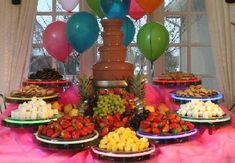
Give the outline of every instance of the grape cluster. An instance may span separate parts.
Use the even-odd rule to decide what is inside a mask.
[[[149,115],[150,112],[149,111],[144,109],[143,112],[140,113],[136,115],[132,118],[130,122],[130,126],[135,130],[138,130],[139,126],[141,121],[146,119]]]
[[[120,113],[121,114],[125,112],[125,107],[123,99],[118,95],[112,94],[106,94],[108,95],[103,95],[98,97],[97,106],[93,108],[94,112],[94,116],[102,117],[106,117],[108,114],[113,115],[116,113]]]
[[[29,79],[34,79],[49,80],[59,80],[63,78],[63,76],[59,74],[59,72],[54,69],[46,68],[42,69],[44,70],[40,70],[35,73],[31,74],[29,77]]]

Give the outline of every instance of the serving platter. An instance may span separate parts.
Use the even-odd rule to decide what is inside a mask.
[[[180,116],[182,120],[191,122],[196,123],[217,123],[226,122],[231,120],[231,117],[228,115],[224,115],[223,117],[219,117],[209,118],[208,119],[204,118],[196,118],[184,116],[182,116],[178,115]]]
[[[223,101],[223,97],[224,97],[222,93],[218,92],[217,93],[215,96],[207,97],[188,97],[178,96],[175,91],[171,92],[170,91],[170,95],[173,101],[177,103],[184,104],[191,101],[191,100],[195,99],[199,99],[199,100],[204,102],[209,101],[213,102],[214,103],[219,103]]]
[[[200,85],[201,83],[201,79],[196,78],[194,79],[186,79],[182,80],[184,79],[178,80],[173,80],[159,79],[157,78],[153,80],[153,84],[159,85],[172,86],[183,86],[196,85]]]
[[[15,103],[20,104],[26,102],[31,101],[33,97],[19,97],[5,96],[4,100],[5,100],[6,103]],[[42,98],[44,101],[49,102],[53,102],[58,100],[58,96],[56,93],[55,95],[47,96],[39,97],[37,98]]]
[[[62,116],[59,114],[52,117],[53,118],[46,119],[30,120],[21,120],[13,119],[10,117],[5,118],[3,121],[4,126],[8,127],[19,128],[35,128],[42,124],[44,124],[48,123],[52,120],[56,120],[60,117]]]
[[[31,84],[43,86],[50,86],[50,87],[54,86],[61,87],[68,86],[72,83],[68,80],[63,79],[59,80],[46,80],[36,79],[32,80],[34,79],[30,79],[23,82],[24,87],[26,85],[31,85]]]
[[[156,148],[154,144],[151,144],[146,150],[138,152],[112,152],[105,150],[103,150],[97,147],[98,146],[94,146],[90,149],[92,149],[93,155],[96,159],[105,160],[113,161],[124,162],[140,161],[147,160],[154,156],[155,152],[156,152]]]
[[[71,140],[67,140],[55,138],[52,138],[41,135],[37,132],[34,134],[37,141],[43,146],[48,148],[57,149],[72,149],[83,150],[87,148],[97,144],[97,140],[99,136],[98,132],[95,130],[92,134],[84,137],[78,138],[80,139]]]

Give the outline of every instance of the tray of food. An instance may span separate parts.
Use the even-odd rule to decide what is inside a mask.
[[[43,146],[45,146],[49,148],[64,149],[77,149],[82,150],[87,148],[91,146],[92,145],[96,145],[96,141],[99,136],[98,132],[94,129],[95,125],[91,121],[90,119],[82,116],[77,116],[71,117],[67,115],[63,116],[64,117],[59,118],[55,121],[50,121],[47,125],[43,125],[39,126],[38,130],[35,134],[35,137],[38,142]]]
[[[179,111],[178,109],[177,113],[183,120],[196,123],[218,123],[230,121],[231,117],[225,113],[221,107],[219,105],[215,104],[210,101],[205,102],[198,100],[191,100],[193,101],[181,105]]]
[[[135,131],[133,131],[129,128],[127,128],[121,127],[116,130],[103,137],[97,146],[92,147],[92,151],[95,158],[103,160],[116,161],[128,162],[129,161],[137,161],[146,160],[154,156],[156,150],[154,145],[150,144],[147,138],[138,138],[136,135]]]
[[[181,72],[167,72],[165,73],[164,73],[155,79],[153,81],[154,84],[161,85],[175,86],[179,86],[196,85],[201,84],[201,79],[198,78],[198,77],[191,73]]]
[[[9,96],[5,96],[5,101],[8,103],[22,103],[28,101],[29,101],[34,97],[39,97],[47,102],[52,102],[57,100],[58,98],[58,96],[54,89],[46,88],[41,87],[37,85],[28,85],[19,90],[15,90],[11,92]]]
[[[189,102],[193,99],[198,99],[202,101],[211,101],[215,103],[218,103],[222,101],[223,100],[223,96],[220,92],[210,89],[208,89],[200,85],[195,86],[193,85],[192,85],[187,88],[183,90],[179,90],[171,92],[170,94],[174,102],[181,103],[185,103]]]
[[[43,100],[39,98],[33,97],[31,101],[20,104],[16,110],[11,111],[11,116],[4,119],[3,121],[5,125],[5,126],[12,127],[36,127],[41,124],[49,123],[51,120],[55,120],[60,117],[60,114],[59,114],[57,109],[53,109],[51,105],[52,104],[48,104]]]

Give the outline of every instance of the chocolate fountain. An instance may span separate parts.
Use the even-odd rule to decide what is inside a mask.
[[[102,26],[104,27],[104,31],[101,35],[103,39],[103,44],[104,45],[99,48],[100,55],[100,59],[93,67],[93,77],[94,81],[115,81],[126,80],[131,77],[133,76],[133,65],[125,62],[126,56],[126,49],[123,45],[123,34],[120,30],[122,25],[122,20],[114,19],[105,19],[101,21]]]

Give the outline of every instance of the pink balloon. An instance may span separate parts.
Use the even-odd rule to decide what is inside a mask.
[[[130,17],[136,20],[140,19],[141,18],[146,14],[145,12],[139,5],[136,1],[137,0],[131,0],[131,2],[129,12]]]
[[[70,12],[78,5],[79,1],[80,0],[58,0],[59,4],[61,4],[62,8],[67,11]]]
[[[64,31],[66,23],[61,21],[57,21],[48,25],[43,33],[43,45],[49,54],[55,58],[56,59],[63,62],[67,57],[73,50],[73,49],[70,45],[64,33]]]

